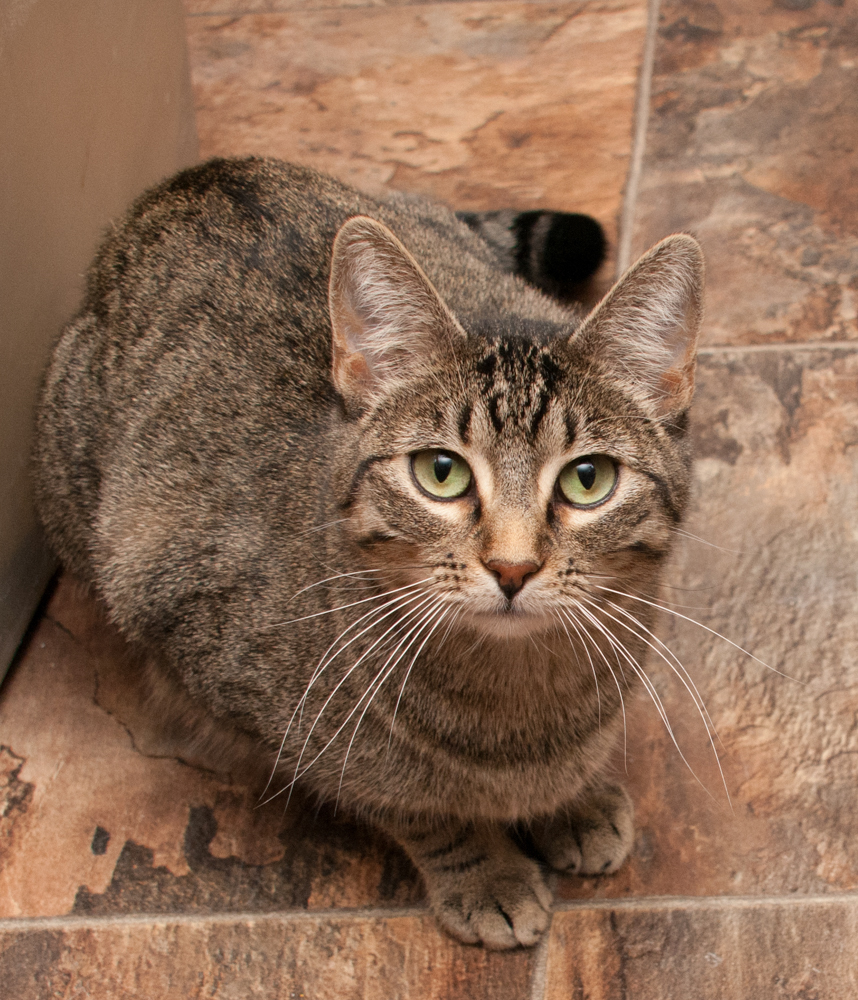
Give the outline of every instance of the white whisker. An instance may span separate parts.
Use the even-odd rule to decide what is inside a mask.
[[[697,686],[687,669],[673,652],[659,637],[628,611],[612,601],[608,600],[605,602],[612,607],[653,639],[659,648],[657,648],[642,635],[639,636],[675,671],[678,669],[693,689],[692,698],[696,697],[702,710],[706,717],[704,722],[708,721],[713,733],[717,736],[717,730],[710,716]],[[599,607],[596,601],[592,601],[594,606]],[[628,624],[623,626],[629,628]]]
[[[296,707],[296,711],[303,705],[310,690],[319,676],[335,658],[347,648],[379,623],[420,598],[421,586],[416,585],[406,594],[401,594],[397,597],[376,608],[371,609],[343,630],[328,648],[314,670],[304,694]],[[329,660],[327,658],[336,645],[353,629],[357,627],[364,621],[378,614],[380,616],[346,642],[341,647]],[[394,590],[378,596],[387,598]],[[383,615],[379,613],[388,609]]]
[[[673,527],[669,529],[676,534],[717,550],[730,554],[738,555],[742,554],[741,550],[730,549],[709,541],[682,528],[677,527]]]
[[[805,683],[782,672],[766,663],[739,645],[715,630],[693,619],[659,603],[651,601],[611,588],[595,585],[598,589],[641,602],[685,620],[718,637],[766,668],[784,678]]]
[[[435,630],[442,622],[451,609],[447,607],[443,611],[439,620],[434,624],[414,655],[408,667],[399,692],[395,706],[389,733],[388,745],[387,749],[390,750],[394,725],[404,690],[411,673],[413,667],[422,650]],[[454,612],[448,625],[447,631],[442,639],[442,645],[461,613],[461,609],[456,609]]]
[[[341,632],[320,659],[308,683],[287,724],[270,777],[262,794],[267,791],[276,773],[288,735],[297,714],[299,718],[299,726],[303,717],[303,708],[310,691],[317,680],[335,658],[341,654],[345,649],[387,618],[401,610],[420,597],[419,591],[417,594],[401,595],[378,608],[373,609],[363,615]],[[331,652],[348,632],[367,619],[377,615],[379,616],[345,643],[331,656]],[[399,623],[394,623],[366,652],[370,651]]]
[[[704,790],[711,797],[711,793],[700,779],[686,758],[676,738],[663,703],[654,685],[641,666],[630,654],[624,644],[614,637],[606,627],[589,611],[576,601],[576,607],[605,637],[618,655],[622,655],[633,671],[639,678],[654,704],[670,738],[681,759],[685,764],[691,774]]]
[[[357,721],[344,757],[335,805],[335,810],[339,800],[347,763],[351,750],[361,724],[372,702],[388,678],[408,652],[409,646],[419,638],[420,633],[438,611],[442,603],[440,598],[403,639],[385,663],[355,707],[355,711],[359,707],[360,703],[370,692],[375,687]],[[441,608],[441,618],[435,621],[411,662],[411,666],[433,632],[450,610]],[[380,680],[377,678],[383,673]]]
[[[570,622],[577,633],[582,646],[589,660],[594,680],[597,696],[598,724],[601,732],[601,702],[599,685],[597,675],[593,661],[589,651],[577,626],[570,619]],[[554,614],[567,636],[571,646],[575,646],[564,621],[555,608]]]
[[[289,599],[286,604],[290,603],[302,594],[310,590],[329,582],[340,579],[358,577],[363,577],[370,573],[380,573],[385,571],[381,569],[364,569],[364,570],[341,573],[337,573],[308,585],[295,592]]]
[[[319,754],[301,771],[301,763],[309,742],[316,727],[329,704],[343,685],[358,667],[391,632],[407,627],[409,618],[417,613],[429,602],[436,599],[432,594],[422,600],[416,607],[407,612],[404,619],[400,619],[387,629],[385,633],[371,644],[345,673],[335,686],[326,699],[316,716],[305,739],[299,754],[292,780],[271,798],[275,797],[287,789],[291,789],[301,774],[319,758]],[[337,731],[336,737],[343,727],[344,722]],[[354,714],[354,708],[346,720]]]
[[[561,613],[568,619],[582,639],[589,638],[594,648],[602,658],[617,688],[620,701],[623,724],[623,737],[624,765],[627,770],[627,717],[621,685],[605,653],[594,639],[584,630],[583,623],[578,621],[573,611],[569,607],[561,609]]]
[[[333,743],[360,707],[364,699],[371,690],[383,673],[390,660],[408,639],[411,631],[405,637],[399,640],[392,654],[376,674],[369,686],[326,744],[315,756],[312,760],[301,769],[302,759],[313,730],[321,718],[330,701],[342,684],[368,654],[368,649],[349,670],[331,693],[319,711],[301,750],[292,780],[276,794],[280,794],[287,788],[291,789],[295,784],[320,758]],[[411,624],[406,620],[395,624],[401,630]],[[418,614],[422,609],[412,609],[409,615]],[[424,613],[419,620],[424,621],[426,616]]]
[[[364,598],[348,604],[335,607],[301,617],[273,624],[267,627],[272,628],[294,624],[348,609],[374,600],[378,600],[393,594],[418,587],[424,583],[431,581],[432,577],[428,577],[423,580],[379,594]]]
[[[405,618],[400,617],[381,634],[362,655],[362,659],[376,648],[384,645],[384,641],[391,633],[395,633],[398,628],[429,599],[419,592],[390,602],[391,607],[384,614],[373,620],[358,633],[352,637],[345,643],[329,658],[320,661],[296,709],[303,713],[303,707],[311,689],[317,680],[332,662],[351,645],[369,632],[383,621],[418,601],[417,607],[406,612]],[[344,630],[329,650],[333,648],[352,626]],[[376,609],[362,617],[358,622],[384,609]]]
[[[703,722],[707,737],[712,749],[726,795],[732,810],[732,800],[714,740],[713,733],[717,736],[717,731],[694,681],[684,666],[666,646],[658,640],[680,667],[679,671],[655,644],[649,641],[635,629],[612,614],[592,600],[586,599],[589,604],[643,641],[660,656],[673,671],[690,695],[695,707]],[[639,627],[655,638],[649,629],[623,609],[612,602],[607,602],[628,617]]]

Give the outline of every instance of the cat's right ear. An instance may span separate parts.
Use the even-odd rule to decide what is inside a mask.
[[[382,224],[368,217],[359,216],[350,219],[341,227],[334,242],[329,290],[329,305],[332,329],[332,374],[334,383],[349,408],[361,410],[402,382],[433,369],[432,358],[453,339],[464,338],[464,332],[418,264],[394,234]]]

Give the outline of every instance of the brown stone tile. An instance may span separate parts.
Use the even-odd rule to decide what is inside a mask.
[[[288,908],[410,904],[423,896],[419,880],[403,854],[374,833],[294,799],[286,813],[278,799],[263,808],[238,779],[186,762],[164,738],[148,714],[133,660],[90,599],[67,577],[59,586],[19,665],[0,693],[0,801],[6,799],[0,822],[0,916],[13,917],[81,913],[268,911]]]
[[[720,736],[718,752],[732,804],[728,802],[702,720],[678,678],[654,654],[647,663],[684,753],[700,778],[703,788],[684,765],[652,706],[642,698],[630,713],[628,729],[628,784],[637,805],[637,842],[632,858],[616,875],[606,879],[562,880],[561,897],[823,892],[858,888],[858,857],[853,842],[858,816],[858,733],[854,722],[858,711],[858,604],[858,349],[785,350],[704,355],[692,424],[697,447],[695,510],[683,530],[662,596],[678,614],[692,617],[758,656],[768,668],[706,630],[664,614],[659,633],[693,678]]]
[[[504,0],[346,10],[297,10],[286,13],[187,19],[202,155],[263,153],[310,164],[374,192],[390,187],[432,195],[460,209],[549,207],[594,213],[614,236],[630,152],[635,93],[645,29],[645,0],[608,0],[597,5],[580,2],[549,4]]]
[[[70,927],[4,928],[0,931],[0,975],[4,1000],[44,1000],[48,998],[85,996],[94,1000],[171,1000],[317,997],[326,1000],[425,1000],[431,996],[451,1000],[522,1000],[528,995],[534,952],[495,953],[461,946],[437,931],[429,917],[402,916],[379,919],[332,918],[318,919],[271,916],[264,918],[92,922]]]
[[[858,990],[858,954],[853,947],[858,921],[858,897],[826,900],[738,901],[709,900],[698,903],[646,904],[597,910],[584,908],[555,914],[548,953],[545,1000],[689,1000],[754,1000],[758,998],[838,1000],[854,996]]]
[[[727,344],[858,339],[858,26],[853,5],[810,0],[804,2],[667,0],[662,5],[645,168],[641,182],[635,238],[637,251],[672,231],[691,230],[701,238],[707,255],[709,282],[706,344]]]

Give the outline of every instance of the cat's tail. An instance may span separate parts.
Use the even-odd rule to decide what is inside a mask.
[[[580,297],[585,281],[594,275],[605,258],[607,243],[602,226],[592,217],[582,214],[536,210],[532,211],[501,210],[488,212],[459,212],[458,217],[497,251],[504,266],[547,294],[564,299]]]

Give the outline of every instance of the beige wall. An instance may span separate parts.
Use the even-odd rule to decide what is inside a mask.
[[[181,0],[0,0],[0,677],[11,658],[53,567],[32,514],[28,459],[35,394],[48,350],[62,322],[75,308],[82,290],[82,275],[102,229],[145,187],[197,157]]]

